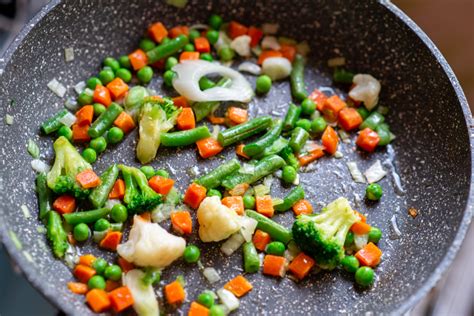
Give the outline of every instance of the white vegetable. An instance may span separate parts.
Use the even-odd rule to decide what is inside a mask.
[[[366,183],[365,179],[363,175],[359,169],[356,162],[350,161],[352,162],[347,162],[347,166],[349,170],[354,181],[358,183]]]
[[[291,262],[301,251],[300,249],[293,240],[288,243],[287,250],[286,250],[284,255],[288,262]]]
[[[93,96],[94,92],[95,91],[89,88],[85,88],[83,91],[83,93],[84,93],[89,96]]]
[[[386,172],[383,168],[381,163],[380,160],[378,160],[366,170],[364,174],[367,179],[368,183],[372,183],[377,182],[383,178],[387,173]]]
[[[22,206],[21,204],[21,209],[24,215],[24,216],[26,219],[31,218],[31,214],[28,208],[24,203]]]
[[[377,104],[381,87],[380,82],[372,76],[368,74],[358,74],[353,77],[353,82],[355,85],[349,92],[349,96],[354,100],[363,102],[365,107],[369,110],[372,110]]]
[[[80,94],[86,87],[86,83],[85,81],[81,81],[77,83],[74,87],[75,92],[78,94]]]
[[[240,232],[236,232],[238,233],[235,233],[222,244],[220,249],[225,255],[229,256],[233,254],[236,250],[240,248],[241,245],[246,241]]]
[[[345,58],[343,57],[336,57],[328,60],[328,66],[331,67],[335,67],[344,66],[346,62]]]
[[[212,284],[217,282],[221,279],[219,274],[214,268],[210,267],[203,269],[203,274],[206,279]]]
[[[122,282],[124,285],[128,287],[132,295],[134,301],[133,306],[134,309],[139,316],[156,316],[160,314],[159,311],[158,301],[157,301],[152,285],[145,285],[142,280],[145,275],[145,273],[138,269],[130,270],[130,271],[123,275]]]
[[[218,137],[218,135],[220,131],[220,126],[218,125],[213,125],[212,133],[211,134],[212,138],[217,139]]]
[[[78,108],[79,107],[77,102],[76,99],[77,98],[71,97],[69,98],[67,98],[64,104],[67,109],[72,111],[76,111]]]
[[[274,181],[273,175],[269,174],[271,175],[265,176],[263,180],[263,184],[269,188],[270,190]]]
[[[54,93],[61,98],[65,95],[66,91],[66,88],[54,78],[47,84],[47,87]]]
[[[218,40],[214,45],[214,46],[218,52],[222,47],[229,46],[232,41],[227,35],[226,32],[220,31]]]
[[[107,208],[111,209],[114,205],[119,204],[121,204],[121,200],[117,199],[108,199],[105,204],[104,207]]]
[[[240,233],[243,237],[246,242],[248,242],[252,240],[253,233],[254,233],[258,223],[255,219],[245,216],[244,216],[240,218],[241,222],[241,226]]]
[[[251,37],[247,35],[242,35],[237,37],[231,42],[230,46],[238,55],[242,56],[247,57],[251,55],[250,45],[251,39]]]
[[[366,244],[367,246],[368,240],[368,234],[358,235],[359,234],[354,234],[354,244],[356,249],[358,250],[362,249]]]
[[[260,75],[261,73],[261,68],[257,64],[250,62],[243,62],[238,66],[238,70],[242,72],[247,72],[254,75]]]
[[[240,303],[236,296],[231,292],[223,288],[217,290],[217,294],[222,303],[229,311],[230,312],[237,309],[239,307]]]
[[[334,158],[339,159],[343,158],[344,156],[344,154],[340,151],[339,150],[334,153]]]
[[[74,59],[74,49],[71,47],[67,48],[64,49],[65,57],[65,61],[68,62],[73,61]]]
[[[262,49],[265,50],[267,49],[272,50],[280,50],[281,47],[276,37],[272,36],[265,36],[262,41],[261,44]]]
[[[65,262],[68,267],[72,269],[76,266],[79,261],[79,256],[76,247],[70,244],[68,244],[68,248],[66,250],[64,258]]]
[[[52,167],[39,159],[35,159],[31,161],[31,166],[35,171],[40,173],[43,172],[48,172],[51,168]]]
[[[108,231],[106,230],[104,231],[93,231],[92,236],[93,241],[96,243],[98,243],[104,238]]]
[[[241,226],[239,217],[236,212],[221,203],[221,200],[216,195],[211,197],[206,197],[201,203],[197,212],[197,217],[199,225],[199,237],[204,242],[220,241],[227,238],[239,230]]]
[[[72,126],[76,121],[76,116],[69,112],[67,114],[62,117],[59,121],[60,122],[64,125],[68,127]]]
[[[190,100],[202,102],[207,101],[229,101],[250,102],[254,94],[253,90],[249,82],[238,72],[228,67],[202,60],[189,60],[178,64],[172,68],[178,74],[173,81],[173,86],[178,93]],[[218,74],[223,77],[229,77],[232,81],[231,86],[226,88],[218,86],[202,91],[199,86],[199,80],[204,76],[209,74]]]
[[[398,226],[397,223],[396,215],[395,214],[391,217],[391,221],[392,225],[394,231],[397,236],[401,236],[402,235],[401,231],[400,231]]]
[[[6,114],[5,117],[5,123],[8,125],[12,125],[14,121],[14,117],[12,115]]]
[[[283,57],[271,57],[265,59],[262,65],[262,73],[268,75],[273,81],[280,80],[286,78],[291,74],[292,66],[289,60]]]
[[[140,216],[135,216],[132,228],[130,232],[128,241],[119,245],[117,249],[118,254],[128,261],[133,263],[138,266],[149,266],[159,268],[164,268],[183,255],[186,244],[186,241],[182,238],[171,234],[157,224],[144,221]]]
[[[277,33],[279,28],[279,24],[273,23],[265,23],[263,24],[262,25],[262,32],[265,34],[275,34]]]

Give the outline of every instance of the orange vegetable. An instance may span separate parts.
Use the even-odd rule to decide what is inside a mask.
[[[269,234],[261,230],[257,229],[254,234],[252,240],[253,243],[256,249],[261,250],[259,251],[264,251],[267,245],[267,244],[271,242],[271,238]]]
[[[267,255],[264,257],[263,268],[263,274],[264,274],[277,277],[283,277],[285,274],[285,272],[287,261],[285,257],[272,255]]]
[[[358,251],[355,255],[355,256],[359,261],[361,265],[366,266],[373,267],[377,266],[380,262],[382,254],[382,252],[376,245],[371,242],[369,242],[366,246]]]
[[[75,294],[79,294],[83,295],[87,293],[88,289],[87,285],[83,283],[77,282],[68,282],[67,285],[70,291]]]
[[[207,192],[206,188],[202,186],[195,183],[192,183],[188,188],[185,194],[183,202],[194,209],[197,209],[202,201],[206,196],[206,192]]]
[[[72,130],[73,134],[72,137],[74,142],[85,142],[90,140],[90,137],[88,133],[89,127],[89,125],[83,125],[81,126],[77,124],[73,124],[72,126]]]
[[[93,170],[88,169],[81,172],[76,175],[76,181],[80,184],[82,188],[87,189],[96,187],[101,184],[101,180],[100,179],[95,173]]]
[[[366,216],[360,213],[355,210],[354,209],[354,213],[359,217],[360,221],[365,222],[366,222]]]
[[[338,96],[336,95],[330,96],[332,97],[327,98],[323,106],[322,111],[325,118],[327,120],[330,122],[335,122],[338,118],[339,113],[343,108],[347,107],[346,103]]]
[[[229,107],[227,113],[227,117],[230,121],[231,125],[236,125],[241,124],[247,121],[248,117],[248,111],[244,109],[236,107]]]
[[[96,258],[94,255],[90,254],[86,254],[79,257],[79,263],[77,264],[81,264],[90,267],[92,267],[93,262],[97,259]]]
[[[321,112],[326,101],[327,97],[325,94],[317,89],[314,89],[312,93],[310,94],[308,98],[310,99],[317,105],[317,109]]]
[[[247,183],[243,183],[236,185],[234,188],[229,191],[229,194],[232,196],[243,196],[248,189],[249,188],[249,184]]]
[[[196,302],[192,302],[190,306],[190,308],[187,315],[190,316],[208,316],[209,314],[209,309],[202,305]]]
[[[356,234],[361,235],[367,234],[370,232],[371,228],[372,227],[368,224],[362,221],[358,221],[351,226],[350,230]]]
[[[106,235],[104,237],[100,242],[99,246],[102,248],[113,251],[116,251],[116,249],[122,238],[122,233],[118,231],[108,231]]]
[[[188,100],[183,96],[179,96],[179,97],[172,98],[172,100],[175,106],[178,107],[187,108],[185,107],[190,107]]]
[[[92,123],[94,111],[92,105],[86,105],[81,108],[75,113],[76,119],[75,125],[76,124],[80,126],[86,125],[90,125]]]
[[[315,264],[315,260],[308,256],[302,252],[300,252],[293,260],[290,264],[288,268],[291,273],[298,279],[301,280],[307,276],[307,275]]]
[[[123,199],[125,192],[125,184],[123,180],[121,179],[117,179],[112,189],[109,194],[109,199]]]
[[[245,146],[245,144],[241,144],[236,147],[236,154],[241,157],[248,159],[250,159],[250,157],[245,154],[243,150],[243,149]]]
[[[337,134],[334,129],[330,126],[327,126],[322,136],[322,143],[325,148],[325,151],[332,155],[333,154],[337,151],[338,142],[338,138]]]
[[[109,90],[114,100],[116,100],[124,96],[129,89],[129,87],[121,78],[117,77],[110,82],[105,86],[109,89]]]
[[[62,195],[57,198],[56,199],[53,204],[53,209],[59,213],[59,214],[63,214],[70,213],[74,212],[76,208],[76,202],[75,198],[69,195]]]
[[[121,257],[120,256],[117,260],[118,265],[121,267],[122,271],[126,273],[127,272],[134,269],[135,268],[134,264],[129,262],[123,258]]]
[[[93,101],[96,103],[100,103],[107,107],[112,103],[110,92],[108,88],[101,85],[96,85],[93,95]]]
[[[368,152],[373,152],[377,146],[380,140],[380,138],[378,134],[374,131],[369,128],[366,128],[360,132],[358,137],[356,141],[357,146],[358,146],[362,149]]]
[[[177,121],[177,125],[178,129],[183,130],[187,130],[195,128],[196,122],[195,123],[195,118],[193,110],[189,107],[184,107],[179,115],[178,114]]]
[[[253,47],[257,46],[263,36],[263,33],[261,29],[253,26],[252,26],[248,28],[248,30],[247,35],[250,36],[251,39],[250,46]]]
[[[301,214],[312,214],[313,210],[311,203],[307,200],[303,199],[293,205],[292,208],[296,216],[300,215]]]
[[[225,123],[225,118],[223,117],[219,117],[212,115],[208,115],[207,118],[212,124],[221,125]]]
[[[146,54],[143,50],[139,49],[138,49],[129,54],[128,56],[130,60],[133,70],[137,71],[147,65],[148,61],[147,55]]]
[[[151,212],[144,212],[139,215],[141,219],[142,219],[147,222],[151,222]]]
[[[165,67],[166,59],[165,58],[161,59],[149,65],[151,66],[158,69],[163,70]]]
[[[251,283],[244,277],[242,275],[238,275],[224,285],[224,288],[231,292],[237,297],[239,298],[243,296],[253,289],[253,287]]]
[[[153,176],[153,177],[149,179],[148,183],[151,188],[158,193],[165,195],[169,193],[174,184],[174,180],[167,178],[159,176]]]
[[[115,289],[120,287],[122,285],[119,282],[110,280],[106,280],[106,284],[105,291],[108,292],[109,292]]]
[[[72,233],[70,231],[67,235],[67,239],[70,244],[72,245],[76,245],[77,243],[77,242],[74,237]]]
[[[177,211],[172,213],[171,214],[171,222],[174,230],[179,233],[182,234],[191,234],[192,232],[192,219],[190,213],[187,211]]]
[[[111,302],[107,294],[104,290],[98,289],[93,289],[86,293],[86,301],[91,308],[95,313],[100,313],[105,311],[109,309],[111,305]]]
[[[350,108],[349,107],[342,109],[339,113],[338,120],[339,124],[344,130],[349,131],[353,130],[358,128],[359,126],[363,121],[362,117],[361,116],[357,111],[355,108]]]
[[[194,40],[194,44],[196,51],[198,51],[200,53],[209,53],[210,51],[210,45],[208,39],[204,37],[199,37]]]
[[[178,36],[183,34],[187,36],[189,35],[189,30],[187,26],[177,26],[173,28],[169,31],[169,36],[170,38],[174,38]]]
[[[222,199],[222,204],[233,210],[239,215],[243,215],[244,213],[244,205],[242,196],[227,196]]]
[[[119,116],[115,119],[114,124],[116,126],[123,130],[124,133],[127,133],[131,131],[136,127],[135,123],[133,119],[129,114],[124,111],[119,114]]]
[[[224,147],[214,138],[210,137],[208,138],[202,139],[196,142],[197,147],[199,153],[202,158],[208,158],[216,155],[222,151]]]
[[[231,39],[234,39],[239,36],[247,34],[248,28],[245,26],[235,21],[231,21],[229,24],[228,29],[229,37],[230,35]]]
[[[93,268],[92,268],[88,266],[80,264],[77,264],[73,271],[74,276],[81,282],[85,284],[87,284],[88,280],[97,273],[96,272]]]
[[[199,60],[199,56],[200,56],[199,52],[192,52],[184,51],[180,54],[179,61],[180,62],[182,62],[186,60]]]
[[[161,42],[168,34],[168,32],[164,25],[160,22],[157,22],[153,24],[148,28],[148,36],[156,42],[161,43]]]
[[[120,312],[133,305],[134,301],[133,297],[128,287],[126,286],[122,286],[108,293],[108,296],[110,300],[112,308],[116,313]]]
[[[302,156],[298,156],[298,158],[300,166],[305,166],[314,161],[324,156],[324,152],[322,147],[317,147],[319,148],[315,148],[308,152],[308,154]]]
[[[283,56],[281,52],[279,51],[269,50],[265,50],[267,51],[262,51],[258,59],[258,63],[259,65],[263,64],[264,60],[268,58],[275,57],[281,57]]]
[[[267,217],[271,218],[274,214],[274,210],[273,203],[272,199],[270,195],[266,195],[264,196],[257,196],[256,199],[256,204],[255,204],[257,212]]]
[[[166,299],[169,304],[173,305],[177,304],[181,304],[184,301],[185,297],[185,293],[184,289],[181,284],[177,281],[175,281],[165,286],[164,290]]]
[[[292,45],[284,44],[282,44],[280,48],[280,52],[282,53],[282,57],[283,57],[287,59],[292,63],[296,55],[296,47]]]

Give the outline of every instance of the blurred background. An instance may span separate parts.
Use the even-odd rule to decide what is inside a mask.
[[[474,0],[392,0],[398,6],[424,30],[438,47],[451,65],[464,90],[472,111],[474,106],[474,63],[472,59],[474,55],[474,23],[472,17],[474,13]],[[472,227],[459,254],[447,274],[422,302],[408,314],[412,316],[433,315],[439,316],[450,315],[462,316],[474,315],[474,258],[474,231]],[[55,315],[59,312],[54,308],[22,278],[19,272],[11,265],[7,256],[0,248],[0,316],[23,315]],[[0,56],[28,20],[41,9],[48,0],[0,0]]]

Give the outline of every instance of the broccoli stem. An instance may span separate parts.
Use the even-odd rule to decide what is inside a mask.
[[[53,252],[56,257],[60,258],[64,257],[64,255],[68,247],[67,234],[62,226],[62,222],[61,217],[57,212],[53,211],[49,211],[47,214],[47,236],[52,245]]]
[[[44,218],[49,210],[51,210],[51,191],[47,185],[47,176],[45,172],[38,174],[36,178],[36,190],[38,198],[39,216],[40,219],[44,219]]]

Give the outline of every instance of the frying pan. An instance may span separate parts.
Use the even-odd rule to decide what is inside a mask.
[[[334,1],[261,1],[243,0],[203,2],[191,0],[183,10],[157,1],[71,1],[51,1],[23,30],[0,61],[0,108],[2,144],[0,206],[0,233],[6,249],[30,282],[54,304],[68,314],[91,315],[81,296],[71,294],[64,284],[73,278],[66,265],[52,257],[34,212],[37,208],[34,190],[34,178],[26,148],[27,139],[33,138],[40,145],[42,158],[52,162],[51,138],[37,136],[39,123],[64,106],[64,101],[47,89],[46,85],[53,77],[69,87],[97,72],[101,60],[107,56],[119,56],[132,50],[149,23],[159,20],[169,25],[204,23],[211,12],[220,13],[226,20],[235,19],[247,25],[275,22],[280,24],[282,34],[301,40],[307,40],[312,49],[306,72],[306,84],[309,89],[331,85],[330,72],[326,65],[327,58],[345,56],[348,69],[373,75],[382,81],[381,103],[391,108],[387,118],[397,138],[392,146],[369,156],[355,150],[354,140],[341,145],[343,159],[322,158],[311,171],[302,174],[301,179],[309,198],[317,208],[342,195],[347,197],[385,233],[380,245],[384,252],[383,260],[378,269],[375,287],[364,291],[355,287],[352,277],[341,271],[315,273],[299,284],[287,279],[277,280],[257,274],[248,276],[256,288],[241,301],[240,314],[336,314],[353,313],[400,314],[408,310],[433,287],[455,256],[469,225],[472,214],[472,192],[471,188],[472,158],[471,115],[465,97],[451,69],[435,46],[419,28],[390,2],[346,0]],[[188,296],[192,300],[204,288],[219,288],[228,279],[240,273],[241,260],[240,253],[228,258],[219,253],[219,244],[205,245],[190,239],[201,247],[203,265],[217,267],[223,279],[215,286],[210,286],[196,267],[180,264],[164,272],[164,283],[181,274],[186,276]],[[197,165],[201,172],[216,166],[224,159],[199,160],[194,149],[171,150],[161,149],[152,166],[168,168],[182,191],[192,179],[188,170]],[[379,204],[355,203],[353,192],[363,197],[365,185],[353,183],[345,165],[346,161],[356,161],[361,170],[366,170],[377,158],[383,162],[388,174],[381,182],[385,194]],[[266,113],[283,116],[290,98],[288,82],[276,83],[267,97],[257,97],[250,105],[250,115]],[[134,157],[136,134],[130,134],[121,145],[109,148],[94,166],[100,173],[112,162],[138,165]],[[95,245],[87,244],[80,249],[81,253],[92,252],[112,260],[112,254],[99,253]],[[73,46],[75,58],[70,64],[64,61],[64,50]],[[274,196],[282,196],[288,189],[275,184],[272,189]],[[293,214],[278,216],[277,221],[290,226]],[[162,81],[158,77],[150,86],[161,92]],[[13,125],[7,125],[3,120],[6,114],[14,115]],[[24,216],[20,205],[26,205],[33,217]],[[411,206],[420,214],[413,218],[406,213]],[[394,180],[397,173],[401,177],[402,191]],[[228,148],[223,155],[233,156],[233,148]],[[343,94],[343,90],[336,86],[333,93]],[[396,222],[401,235],[396,233],[392,220]],[[17,236],[20,246],[11,239],[13,235]]]

